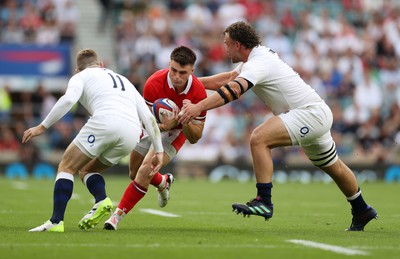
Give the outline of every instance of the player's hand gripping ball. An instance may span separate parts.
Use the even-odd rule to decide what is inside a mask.
[[[173,108],[178,109],[178,106],[171,100],[167,98],[160,98],[156,100],[155,100],[152,106],[152,111],[158,123],[163,123],[163,114],[166,114],[168,117],[172,115],[173,113]]]

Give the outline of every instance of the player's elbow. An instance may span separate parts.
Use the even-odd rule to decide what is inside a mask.
[[[198,141],[198,139],[188,139],[189,143],[192,144],[196,144]]]
[[[77,105],[78,100],[76,100],[66,99],[65,106],[70,107],[70,109],[73,109],[74,106]]]
[[[188,124],[183,125],[183,133],[189,142],[189,143],[193,144],[197,143],[200,138],[202,137],[203,129],[203,124],[196,124],[191,122]]]
[[[198,139],[188,139],[190,144],[196,144],[198,141]]]
[[[78,101],[74,100],[68,96],[64,96],[66,95],[62,96],[59,100],[59,102],[60,102],[64,105],[62,106],[69,107],[73,107],[76,103]]]
[[[189,143],[192,144],[196,144],[202,136],[202,133],[199,133],[195,135],[190,138],[188,138]]]

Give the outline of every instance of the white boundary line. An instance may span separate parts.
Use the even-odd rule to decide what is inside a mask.
[[[28,184],[26,182],[20,181],[14,181],[12,182],[12,186],[14,189],[21,190],[27,190],[28,188]]]
[[[282,248],[281,246],[271,245],[244,244],[235,245],[223,244],[225,245],[217,244],[203,244],[199,245],[195,244],[192,245],[188,244],[161,244],[157,243],[147,244],[122,244],[118,245],[112,244],[88,243],[71,244],[61,243],[4,243],[0,243],[0,247],[54,247],[70,247],[74,248],[79,247],[93,247],[91,248],[100,247],[111,247],[116,248],[114,247],[137,248],[164,248],[162,247],[168,248],[172,247],[177,248],[202,248],[200,249],[209,248],[224,248],[235,249],[248,248],[265,249]]]
[[[252,243],[234,244],[203,244],[199,245],[195,244],[184,244],[178,243],[167,244],[163,243],[137,244],[114,244],[92,243],[78,243],[74,244],[68,243],[50,243],[46,242],[42,243],[17,243],[13,242],[9,243],[4,242],[0,242],[0,248],[3,247],[74,247],[112,247],[141,248],[161,248],[165,247],[186,248],[228,248],[232,249],[245,248],[272,249],[298,249],[291,245],[289,246],[283,245],[276,245],[256,244]],[[374,250],[399,250],[400,248],[396,246],[373,246],[369,247],[359,247],[363,249]],[[364,254],[361,255],[369,255],[364,252],[365,251],[355,250]],[[285,241],[293,243],[289,240]],[[35,234],[28,234],[31,235],[37,235]],[[306,241],[305,239],[300,241]],[[344,248],[340,247],[342,249]]]
[[[351,255],[369,255],[369,253],[361,250],[351,249],[343,247],[332,245],[321,243],[319,243],[307,240],[291,239],[293,240],[287,240],[287,242],[291,242],[291,243],[303,245],[307,247],[310,247],[329,251],[340,254]]]
[[[158,210],[152,209],[141,209],[139,210],[145,213],[161,216],[166,217],[181,217],[181,215],[174,214]]]
[[[73,248],[78,247],[90,247],[94,248],[99,247],[110,247],[117,248],[115,247],[128,248],[172,248],[170,247],[179,248],[199,248],[199,247],[212,249],[213,248],[225,248],[234,249],[245,248],[268,249],[298,249],[294,246],[276,245],[256,244],[252,243],[248,244],[203,244],[199,245],[193,244],[175,244],[177,243],[167,244],[154,243],[148,244],[112,244],[90,243],[69,244],[63,243],[13,243],[4,243],[0,242],[0,247],[44,247],[69,247]],[[340,248],[340,251],[333,251],[329,249],[325,249],[318,247],[317,248],[334,252],[341,254],[350,255],[371,255],[363,251],[353,249],[349,249],[342,247],[332,246],[324,244],[317,243],[315,244],[323,245],[331,247]],[[363,249],[372,250],[399,250],[399,247],[389,246],[385,246],[383,247],[363,247]],[[315,242],[304,240],[286,240],[286,242],[296,243],[298,241],[315,243]],[[343,249],[352,251],[352,253],[346,253],[341,252]],[[356,254],[353,252],[357,252]]]

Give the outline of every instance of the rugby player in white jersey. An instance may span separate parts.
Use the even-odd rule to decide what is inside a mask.
[[[251,135],[250,144],[256,181],[257,194],[256,198],[244,204],[232,204],[233,210],[244,215],[257,215],[269,219],[273,214],[273,204],[271,200],[271,196],[273,169],[273,162],[270,149],[284,146],[299,145],[313,164],[328,174],[335,182],[352,206],[352,222],[347,231],[362,231],[367,223],[378,216],[376,210],[367,204],[364,200],[354,174],[342,161],[337,154],[335,144],[330,131],[333,121],[332,113],[329,107],[311,87],[305,83],[293,69],[280,59],[274,51],[260,44],[259,37],[254,29],[247,22],[236,22],[227,27],[224,33],[224,42],[228,53],[233,63],[239,63],[235,70],[207,77],[199,78],[207,89],[216,90],[216,92],[205,99],[196,104],[188,103],[181,109],[179,123],[186,123],[203,111],[212,109],[226,104],[238,98],[250,88],[271,109],[274,115],[254,130]]]
[[[99,173],[116,164],[133,150],[140,139],[143,123],[154,146],[155,153],[152,159],[152,170],[158,171],[161,167],[163,159],[163,148],[161,140],[161,135],[156,120],[149,110],[142,97],[128,79],[110,70],[104,68],[95,51],[90,49],[83,49],[77,55],[77,72],[69,81],[66,92],[57,102],[42,123],[25,131],[22,140],[24,144],[32,138],[41,134],[61,118],[79,101],[91,116],[75,138],[66,150],[59,165],[54,186],[53,201],[53,213],[50,219],[43,224],[28,231],[33,232],[49,231],[54,232],[64,232],[64,216],[67,204],[72,195],[74,176],[79,171],[87,173],[83,180],[90,192],[95,195],[95,205],[91,211],[83,217],[78,226],[83,229],[90,228],[113,210],[112,202],[105,193],[105,181]]]

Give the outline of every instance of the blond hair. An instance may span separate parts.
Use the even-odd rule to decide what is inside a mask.
[[[77,54],[76,60],[77,62],[77,68],[80,72],[81,71],[90,66],[100,66],[100,62],[97,55],[96,51],[95,51],[91,49],[82,49],[84,50],[80,50]]]

